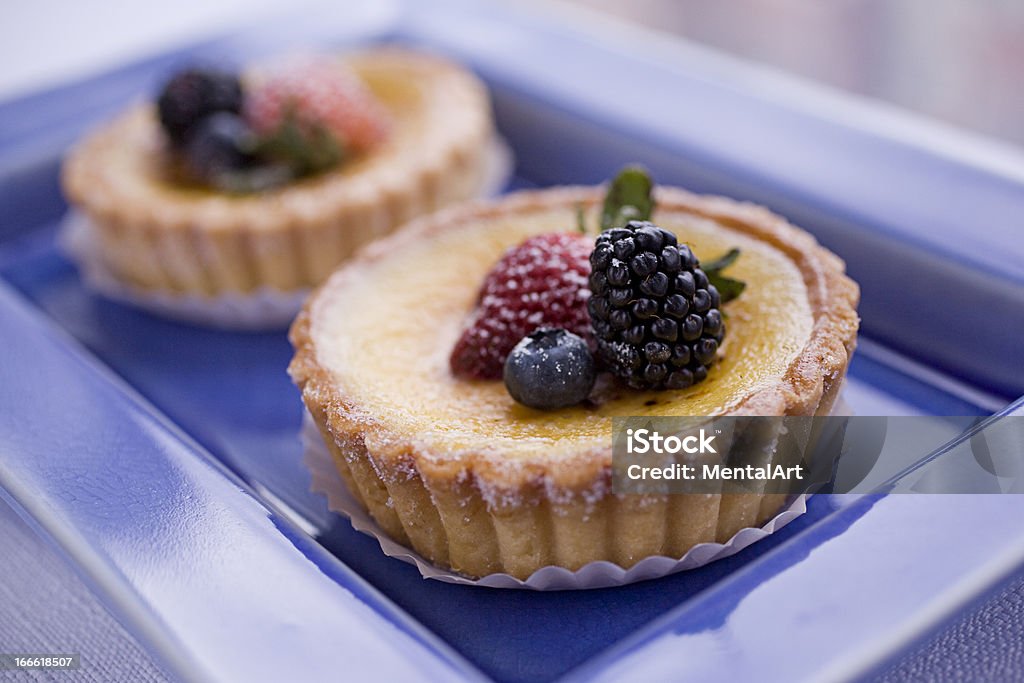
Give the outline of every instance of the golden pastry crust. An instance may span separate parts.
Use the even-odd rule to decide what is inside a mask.
[[[225,292],[248,292],[266,286],[288,292],[316,285],[360,246],[387,233],[414,216],[477,194],[494,130],[485,86],[468,71],[439,57],[387,47],[354,54],[344,60],[384,104],[396,121],[390,138],[378,148],[331,171],[266,192],[239,196],[179,186],[166,180],[164,140],[151,106],[137,106],[93,133],[68,154],[61,181],[68,199],[88,215],[106,267],[114,276],[133,287],[213,296]]]
[[[782,496],[613,495],[611,491],[611,445],[580,448],[573,440],[513,459],[480,441],[479,447],[445,450],[393,418],[365,406],[345,384],[352,380],[336,362],[324,363],[332,342],[318,327],[333,301],[404,244],[434,238],[458,226],[550,209],[570,212],[580,205],[592,211],[602,197],[602,188],[565,188],[516,194],[494,203],[469,203],[411,223],[390,238],[374,243],[333,275],[309,301],[293,325],[290,338],[297,352],[289,369],[347,484],[385,531],[434,562],[475,577],[502,571],[523,579],[549,563],[573,570],[593,560],[608,560],[627,568],[650,554],[679,557],[696,543],[727,539],[744,526],[760,525],[782,505]],[[794,263],[804,281],[812,322],[805,342],[783,373],[717,413],[739,415],[804,416],[828,414],[835,400],[856,342],[858,287],[844,273],[843,263],[809,236],[761,207],[713,197],[700,197],[665,187],[657,195],[659,212],[681,213],[709,221],[769,245]],[[464,286],[475,291],[480,283],[467,281]]]

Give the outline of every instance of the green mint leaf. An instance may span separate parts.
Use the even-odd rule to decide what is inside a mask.
[[[289,110],[278,128],[270,134],[261,138],[256,153],[268,160],[290,165],[297,176],[311,175],[328,169],[340,163],[345,157],[344,145],[323,125],[312,125],[301,122],[293,110]]]
[[[723,255],[711,261],[704,263],[702,267],[710,283],[718,290],[723,304],[736,298],[743,292],[746,286],[745,282],[724,275],[720,272],[732,265],[739,258],[741,251],[737,248],[733,248]]]
[[[723,270],[731,265],[737,260],[740,255],[740,250],[737,248],[732,248],[727,253],[712,261],[701,264],[706,273],[717,272]]]
[[[726,303],[740,296],[746,287],[746,283],[742,281],[718,274],[707,273],[710,284],[714,285],[719,292],[722,304]]]
[[[602,209],[601,222],[601,230],[623,226],[631,220],[649,220],[653,212],[654,202],[652,195],[653,182],[646,170],[638,166],[627,166],[613,179],[608,189]]]

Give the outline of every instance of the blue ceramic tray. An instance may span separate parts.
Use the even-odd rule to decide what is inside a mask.
[[[844,256],[864,287],[864,338],[850,372],[847,398],[859,414],[985,415],[1001,410],[1024,389],[1020,351],[996,331],[1024,320],[1023,278],[1008,227],[1024,206],[1024,185],[983,159],[893,138],[854,105],[835,105],[804,91],[784,102],[751,88],[748,69],[625,29],[551,23],[509,9],[443,1],[427,11],[396,3],[265,26],[0,106],[0,485],[3,495],[64,552],[104,602],[169,671],[187,679],[318,680],[347,676],[426,680],[488,678],[506,681],[618,677],[632,673],[681,680],[855,676],[885,662],[1015,571],[1024,558],[1021,497],[888,496],[851,500],[818,495],[805,516],[734,557],[673,577],[617,589],[549,594],[460,587],[421,580],[415,568],[383,556],[373,541],[327,511],[298,462],[300,404],[284,371],[291,354],[284,334],[236,334],[185,327],[91,296],[52,244],[57,221],[66,208],[56,186],[59,154],[87,127],[147,91],[174,65],[192,57],[245,59],[298,46],[340,47],[373,40],[423,45],[454,55],[476,69],[492,86],[499,126],[518,156],[514,187],[601,180],[624,161],[641,160],[664,182],[758,200],[791,216]],[[966,200],[1003,248],[992,250],[980,239],[952,256],[947,237],[963,227]],[[966,320],[957,303],[985,297],[1002,315]],[[951,317],[976,335],[933,335]],[[950,292],[946,308],[931,304],[933,291]],[[956,421],[919,455],[958,431]],[[912,184],[914,192],[895,197],[895,182]],[[615,49],[644,39],[645,51]]]

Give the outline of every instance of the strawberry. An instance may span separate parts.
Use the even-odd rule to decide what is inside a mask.
[[[587,283],[590,271],[589,256],[592,249],[592,241],[580,234],[551,233],[530,237],[518,246],[509,249],[487,275],[478,294],[477,304],[450,356],[450,368],[455,375],[466,378],[485,379],[501,379],[506,358],[519,341],[540,327],[561,328],[574,333],[591,343],[593,338],[587,304],[590,294]]]
[[[315,147],[332,146],[341,152],[354,153],[364,152],[385,140],[390,126],[389,114],[359,78],[339,62],[322,58],[289,64],[272,71],[248,90],[244,105],[244,117],[259,137],[271,142],[281,154],[303,157],[307,153],[323,152]]]

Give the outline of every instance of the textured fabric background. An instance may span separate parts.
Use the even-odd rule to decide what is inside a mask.
[[[76,671],[0,671],[0,681],[60,681],[161,683],[167,680],[133,639],[99,604],[62,558],[58,555],[27,527],[7,504],[0,501],[0,639],[0,652],[28,654],[80,654],[81,668]]]
[[[896,663],[878,678],[885,683],[902,683],[906,681],[1024,681],[1024,574],[1011,582],[1007,587],[979,609],[969,612],[944,629],[935,637]]]

